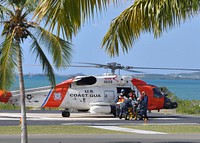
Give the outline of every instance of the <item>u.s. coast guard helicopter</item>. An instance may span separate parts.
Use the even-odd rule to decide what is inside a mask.
[[[177,103],[173,102],[162,93],[156,86],[147,84],[145,81],[135,78],[131,76],[124,76],[115,74],[115,70],[123,70],[131,72],[135,72],[134,67],[128,66],[123,66],[115,62],[105,64],[86,63],[84,64],[89,64],[93,67],[100,68],[111,69],[111,73],[99,76],[79,76],[66,80],[61,83],[56,85],[55,88],[51,88],[50,86],[37,88],[27,89],[25,90],[26,96],[26,106],[33,107],[38,107],[63,108],[62,115],[64,117],[69,117],[70,113],[68,109],[73,108],[79,111],[89,111],[92,113],[111,113],[115,115],[115,102],[122,88],[127,94],[131,90],[135,90],[136,96],[139,97],[144,90],[148,96],[148,110],[172,109],[177,107]],[[5,92],[0,90],[0,102],[9,103],[15,105],[20,105],[20,91],[10,91]]]

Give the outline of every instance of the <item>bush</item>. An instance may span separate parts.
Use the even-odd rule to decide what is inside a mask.
[[[200,100],[183,100],[177,97],[177,96],[170,92],[168,88],[164,87],[159,87],[160,90],[165,94],[167,94],[167,97],[171,99],[174,103],[175,100],[178,104],[178,108],[176,110],[177,113],[184,114],[200,114]]]
[[[0,110],[18,110],[20,108],[17,106],[15,106],[11,104],[0,103]]]

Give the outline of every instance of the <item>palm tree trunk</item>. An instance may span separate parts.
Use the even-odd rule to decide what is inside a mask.
[[[22,55],[20,46],[17,47],[19,47],[18,50],[18,65],[19,81],[20,90],[21,100],[21,143],[28,143],[27,129],[26,114],[25,98],[25,94],[24,81],[23,73],[22,64]]]

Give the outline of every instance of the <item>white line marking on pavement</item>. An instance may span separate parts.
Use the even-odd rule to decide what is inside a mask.
[[[181,120],[178,118],[152,118],[152,120]]]
[[[115,131],[128,132],[142,134],[166,134],[168,133],[160,132],[151,131],[143,130],[133,129],[129,128],[125,128],[114,126],[88,126],[90,127],[102,129],[111,130]]]

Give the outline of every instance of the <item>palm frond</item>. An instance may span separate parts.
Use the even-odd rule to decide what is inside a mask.
[[[0,4],[0,18],[3,19],[4,18],[3,13],[3,7],[4,9],[3,5]]]
[[[40,27],[37,27],[38,34],[37,32],[38,41],[44,45],[48,50],[50,54],[52,54],[53,61],[55,65],[56,68],[59,68],[65,66],[65,65],[69,65],[71,61],[72,51],[72,45],[71,43],[64,40],[55,35],[48,31]]]
[[[95,13],[96,14],[105,10],[106,10],[109,5],[111,1],[112,1],[116,2],[120,0],[62,0],[58,1],[52,0],[43,0],[39,5],[39,6],[36,10],[35,16],[39,21],[46,17],[46,26],[48,25],[51,31],[52,31],[57,28],[57,35],[60,36],[60,35],[68,39],[68,40],[72,38],[72,35],[77,33],[80,28],[81,25],[85,23],[85,20],[88,20],[93,19]]]
[[[17,5],[15,6],[19,7],[23,6],[26,2],[28,0],[9,0],[7,1],[11,4]]]
[[[4,41],[4,42],[1,43],[0,47],[1,51],[0,60],[0,89],[9,89],[14,81],[14,78],[15,68],[17,65],[17,48],[18,48],[14,42],[13,41],[13,37],[12,35],[8,35]]]
[[[0,15],[1,23],[3,21],[7,13],[8,14],[13,12],[9,9],[10,8],[6,6],[7,1],[5,0],[1,0],[0,5]]]
[[[178,26],[187,19],[192,17],[197,14],[200,10],[200,0],[143,0],[136,0],[130,7],[125,10],[117,17],[111,22],[110,27],[108,31],[104,37],[102,43],[102,47],[105,46],[105,50],[111,56],[119,55],[119,43],[124,53],[128,51],[133,45],[142,33],[153,33],[155,38],[160,37],[164,31],[167,31],[172,28]]]
[[[23,5],[22,7],[25,8],[28,12],[28,13],[32,12],[37,8],[39,1],[40,0],[26,0],[26,1]]]
[[[53,87],[56,85],[54,72],[52,67],[49,61],[46,56],[41,47],[37,41],[37,39],[32,35],[29,36],[32,38],[33,42],[31,45],[31,51],[36,54],[36,59],[39,59],[40,63],[42,64],[43,70],[47,75],[48,78],[50,82]]]

